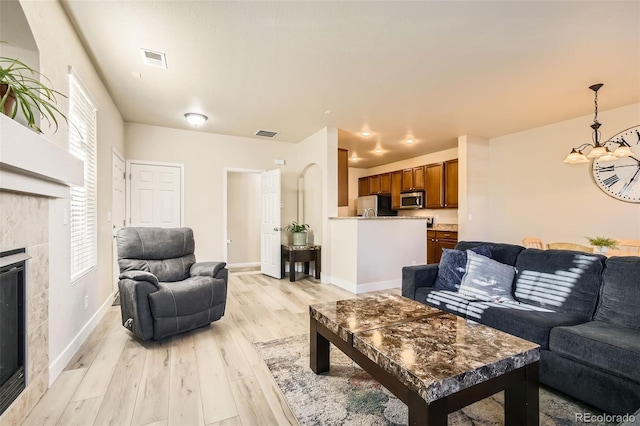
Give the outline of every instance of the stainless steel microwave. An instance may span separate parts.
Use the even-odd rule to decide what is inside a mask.
[[[423,208],[424,198],[424,192],[412,192],[410,193],[404,193],[400,194],[400,209],[418,209]]]

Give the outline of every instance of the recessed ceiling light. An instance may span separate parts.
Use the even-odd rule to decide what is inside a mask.
[[[131,71],[133,72],[131,73],[134,78],[136,78],[140,79],[141,77],[141,73],[135,71]]]
[[[377,153],[382,153],[382,149],[380,148],[378,148],[374,151]]]
[[[326,110],[324,113],[324,114],[329,115],[330,115],[334,112],[331,110]]]
[[[412,144],[414,141],[414,139],[406,139],[405,143],[406,142],[408,144]]]
[[[367,131],[363,131],[362,130],[361,135],[367,137],[365,136],[370,136],[371,134],[371,132]]]
[[[188,122],[193,125],[196,126],[202,125],[208,118],[206,115],[198,113],[187,113],[184,115]]]

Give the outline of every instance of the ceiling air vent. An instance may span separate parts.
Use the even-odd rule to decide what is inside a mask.
[[[258,136],[259,136],[272,138],[279,134],[279,132],[264,130],[260,129],[254,134]]]
[[[145,49],[141,49],[141,53],[144,64],[156,67],[167,69],[166,57],[164,53],[158,52],[153,51]]]

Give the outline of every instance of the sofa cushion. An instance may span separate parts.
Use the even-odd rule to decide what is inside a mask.
[[[578,315],[550,311],[544,308],[513,302],[494,303],[490,302],[471,302],[467,307],[467,318],[481,323],[488,326],[536,343],[543,349],[549,348],[549,333],[555,327],[565,325],[576,325],[584,322],[583,317]]]
[[[195,254],[190,254],[182,257],[159,260],[127,259],[118,259],[121,272],[134,271],[144,271],[149,272],[156,276],[160,282],[165,282],[182,281],[190,276],[189,272],[191,267],[195,262]]]
[[[475,253],[471,250],[467,250],[467,259],[466,272],[463,278],[459,291],[461,295],[478,300],[498,302],[507,301],[514,301],[511,292],[515,270],[513,266],[504,264]]]
[[[435,289],[427,287],[421,287],[416,290],[416,296],[415,300],[448,312],[464,317],[466,316],[467,307],[473,300],[466,297],[456,292]]]
[[[433,287],[436,289],[454,291],[458,291],[463,277],[466,271],[467,259],[467,255],[466,251],[447,249],[443,249],[443,254],[438,266],[438,275]],[[491,257],[491,246],[487,245],[482,245],[469,249],[477,253],[487,257]]]
[[[515,266],[517,270],[515,281],[515,299],[526,304],[547,308],[559,312],[579,315],[586,319],[590,319],[595,309],[603,271],[605,256],[565,250],[550,250],[526,249],[520,253]]]
[[[601,289],[599,304],[594,319],[622,326],[640,330],[640,257],[614,257],[607,259],[603,277],[603,285]]]
[[[224,284],[224,280],[206,276],[196,276],[183,281],[173,282],[160,282],[158,291],[150,294],[149,299],[152,314],[155,318],[162,317],[174,317],[191,315],[198,312],[205,311],[221,300],[225,300],[226,294],[226,287]]]
[[[456,244],[455,249],[463,251],[482,245],[491,245],[491,258],[499,262],[509,265],[514,266],[519,253],[525,248],[518,245],[500,243],[469,241],[461,241]]]
[[[637,330],[610,324],[602,321],[589,321],[591,322],[569,327],[556,327],[551,332],[549,346],[551,351],[563,356],[595,367],[640,383],[640,335]]]

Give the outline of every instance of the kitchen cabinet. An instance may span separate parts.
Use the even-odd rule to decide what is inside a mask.
[[[409,169],[404,169],[402,172],[402,191],[404,192],[420,190],[425,190],[425,170],[424,166],[420,166]]]
[[[385,195],[389,195],[391,192],[390,173],[384,173],[386,174],[375,175],[369,177],[369,195],[378,195],[376,194]]]
[[[458,159],[455,159],[444,162],[444,208],[458,208]]]
[[[458,208],[458,158],[441,163],[430,164],[425,166],[425,178],[426,198],[425,207],[433,209],[444,208]]]
[[[458,241],[458,233],[454,231],[427,230],[427,263],[439,263],[444,249],[453,249]]]
[[[338,207],[348,206],[349,202],[348,183],[348,150],[343,149],[339,148],[338,151]]]
[[[425,179],[426,197],[425,208],[440,208],[444,207],[444,163],[437,163],[425,166],[425,172],[426,177]]]
[[[366,196],[370,195],[369,190],[369,177],[363,177],[358,179],[358,195],[359,197]]]
[[[390,172],[391,188],[391,206],[392,210],[396,210],[400,209],[400,195],[402,191],[402,177],[403,171],[396,171],[391,173]]]

